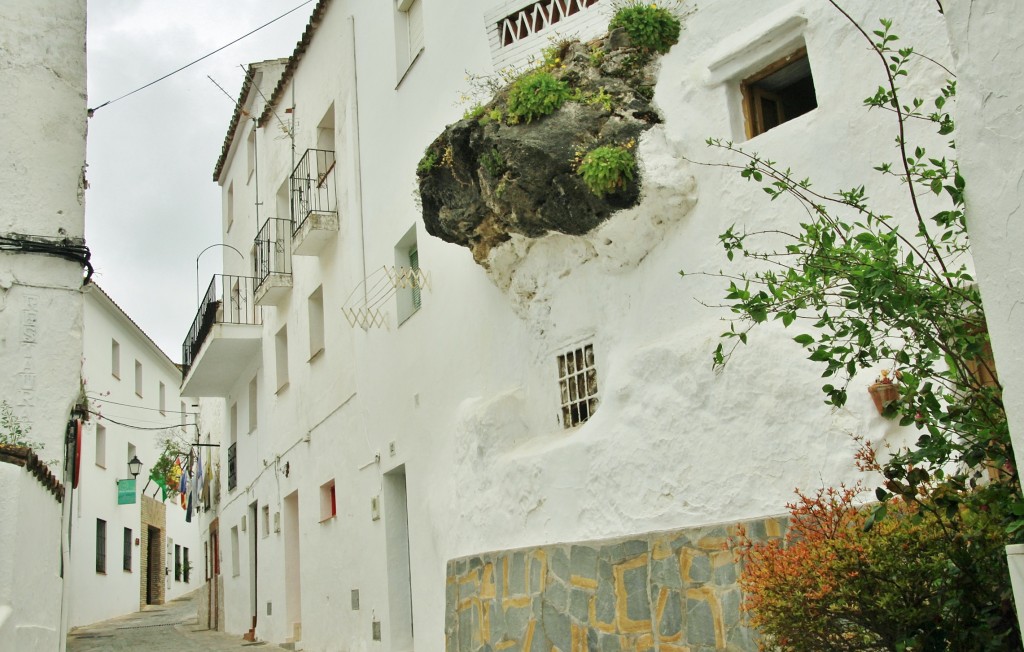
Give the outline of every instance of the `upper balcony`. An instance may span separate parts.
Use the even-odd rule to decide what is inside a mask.
[[[339,227],[338,203],[335,187],[335,153],[331,150],[308,149],[292,173],[291,180],[292,216],[294,220],[293,251],[295,255],[317,256],[326,243],[337,234]]]
[[[213,277],[182,348],[182,396],[196,397],[211,396],[226,397],[240,375],[262,352],[262,308],[256,305],[254,294],[256,279],[249,277],[218,274]]]
[[[286,219],[270,218],[263,225],[254,241],[252,258],[254,263],[255,281],[255,303],[260,306],[271,305],[276,306],[292,289],[292,222]]]

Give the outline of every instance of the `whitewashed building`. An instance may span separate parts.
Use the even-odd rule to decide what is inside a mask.
[[[213,177],[223,190],[223,241],[244,255],[227,252],[184,343],[182,396],[206,397],[223,425],[214,511],[204,523],[209,623],[226,631],[312,650],[627,649],[755,649],[739,615],[735,566],[722,544],[738,522],[770,535],[794,488],[854,480],[852,432],[878,442],[901,436],[874,408],[860,378],[846,407],[834,412],[820,402],[820,371],[782,329],[769,326],[718,375],[709,367],[724,315],[693,300],[721,297],[721,281],[679,278],[678,271],[716,271],[724,264],[716,236],[737,221],[755,227],[799,220],[792,206],[772,202],[732,170],[692,163],[722,156],[704,146],[706,137],[725,138],[812,175],[817,187],[836,188],[873,179],[873,167],[891,155],[891,118],[861,105],[880,85],[878,63],[858,32],[824,1],[702,3],[687,18],[679,44],[662,58],[653,97],[664,119],[638,143],[644,199],[584,236],[513,237],[479,266],[468,251],[427,235],[414,194],[417,162],[443,126],[459,119],[466,72],[484,75],[537,54],[555,35],[597,36],[604,31],[612,4],[606,0],[472,2],[320,0],[292,57],[251,65]],[[866,24],[891,16],[904,43],[926,43],[930,56],[949,60],[948,26],[933,2],[891,3],[858,2],[853,17]],[[813,105],[768,130],[749,124],[744,90],[784,67],[812,93]],[[872,197],[896,210],[907,200],[898,184],[881,184]],[[944,73],[921,64],[922,89],[936,88]]]
[[[32,2],[16,0],[0,6],[0,49],[4,52],[0,76],[7,97],[0,108],[0,136],[6,159],[0,171],[0,354],[0,396],[21,424],[31,428],[30,437],[43,445],[35,459],[6,451],[0,454],[0,610],[0,651],[63,650],[66,626],[61,569],[67,565],[65,494],[70,484],[64,472],[64,438],[78,398],[82,349],[82,299],[79,293],[85,260],[83,203],[86,120],[85,85],[85,0]]]
[[[161,443],[169,438],[185,466],[197,436],[195,409],[179,396],[180,369],[99,286],[92,284],[85,291],[82,379],[89,416],[83,426],[79,484],[72,501],[72,553],[69,578],[70,626],[83,625],[138,611],[148,604],[162,604],[198,587],[203,583],[198,515],[189,523],[176,495],[164,499],[161,489],[149,480],[152,468],[165,449]],[[141,462],[134,478],[129,464],[134,458]]]

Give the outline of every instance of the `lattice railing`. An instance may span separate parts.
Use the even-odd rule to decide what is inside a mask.
[[[506,47],[550,27],[575,14],[579,13],[601,1],[599,0],[540,0],[502,18],[498,23],[501,47]]]

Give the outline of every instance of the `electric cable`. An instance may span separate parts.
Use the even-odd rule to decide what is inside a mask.
[[[258,27],[238,38],[167,74],[138,88],[116,98],[107,101],[93,108],[88,109],[88,116],[92,117],[98,110],[156,84],[212,56],[287,16],[313,1],[314,0],[307,0],[285,13]]]
[[[195,424],[185,424],[185,426],[178,424],[160,427],[145,427],[137,426],[118,421],[93,410],[85,410],[90,414],[94,415],[103,420],[105,420],[115,424],[132,429],[148,431],[169,430],[176,428],[183,428],[189,426],[195,426],[198,431],[198,426]]]
[[[50,255],[59,257],[81,264],[86,270],[83,286],[90,282],[94,269],[90,261],[92,253],[82,240],[65,237],[56,238],[51,236],[31,235],[9,233],[0,237],[0,251],[10,251],[22,253]]]

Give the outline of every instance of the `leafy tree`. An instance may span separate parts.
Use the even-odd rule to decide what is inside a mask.
[[[873,205],[866,185],[858,183],[835,192],[820,191],[790,169],[726,141],[711,139],[708,144],[730,153],[730,163],[746,180],[759,184],[771,200],[793,199],[807,214],[796,227],[753,232],[734,225],[719,236],[728,260],[744,259],[747,269],[714,274],[729,283],[723,305],[735,314],[714,355],[714,366],[722,366],[756,326],[772,320],[801,331],[794,339],[823,370],[825,400],[838,408],[847,403],[849,381],[866,368],[893,368],[900,399],[889,404],[884,415],[920,432],[916,442],[874,465],[885,480],[875,493],[879,502],[864,518],[863,527],[870,528],[883,520],[893,497],[898,498],[898,525],[907,519],[944,538],[943,569],[931,581],[941,584],[939,613],[949,620],[932,639],[907,638],[903,646],[862,647],[854,649],[1011,649],[1019,645],[1001,546],[979,545],[980,540],[1006,543],[1024,536],[1024,509],[999,384],[991,354],[980,292],[970,272],[970,249],[964,205],[965,181],[951,156],[953,145],[937,154],[910,142],[911,124],[932,124],[940,136],[951,136],[956,128],[948,108],[957,91],[952,72],[930,101],[905,95],[911,60],[920,57],[912,47],[901,47],[890,20],[881,20],[879,29],[868,33],[833,0],[827,0],[862,34],[882,64],[884,82],[864,105],[893,115],[897,160],[876,165],[880,175],[899,181],[906,192],[909,215]],[[942,209],[930,214],[924,206],[942,202]],[[969,618],[951,619],[958,613],[972,614]]]

